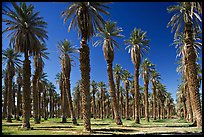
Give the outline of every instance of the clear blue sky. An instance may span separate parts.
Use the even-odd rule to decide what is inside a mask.
[[[166,28],[167,24],[171,17],[172,13],[169,14],[166,10],[168,6],[176,4],[175,2],[115,2],[111,4],[106,4],[111,8],[107,10],[110,12],[110,17],[102,16],[107,20],[117,21],[117,26],[122,28],[123,30],[122,34],[126,37],[122,39],[118,39],[118,41],[121,45],[119,50],[115,49],[115,56],[113,66],[117,63],[121,65],[125,69],[127,69],[130,73],[134,74],[134,67],[131,61],[131,57],[127,50],[125,50],[124,39],[128,39],[132,30],[136,27],[136,28],[140,28],[144,31],[147,31],[147,36],[150,41],[150,48],[149,53],[144,56],[148,58],[152,63],[156,64],[156,69],[161,75],[162,80],[160,81],[166,86],[168,91],[172,93],[174,99],[176,99],[176,92],[178,85],[180,81],[180,76],[176,71],[177,64],[176,63],[176,50],[174,46],[169,46],[173,41],[173,33],[171,33],[171,28]],[[80,38],[78,38],[77,31],[72,29],[69,33],[67,29],[70,21],[69,19],[66,24],[63,23],[63,19],[61,16],[61,12],[66,9],[69,3],[61,2],[27,2],[27,4],[32,3],[35,7],[35,11],[40,11],[40,16],[44,17],[44,20],[49,24],[47,29],[49,38],[46,42],[49,54],[49,60],[44,60],[45,64],[44,70],[48,75],[49,80],[56,85],[58,93],[59,91],[58,85],[55,84],[55,75],[61,70],[61,67],[59,59],[59,53],[56,45],[58,41],[65,39],[71,40],[72,44],[78,47],[80,46]],[[94,47],[92,45],[97,39],[93,37],[88,44],[90,48],[91,79],[97,81],[95,82],[103,81],[108,85],[107,67],[106,62],[103,55],[102,46]],[[72,69],[71,74],[71,91],[76,83],[80,78],[79,60],[75,60],[75,65]],[[5,33],[2,37],[3,50],[8,46],[8,39],[5,38],[6,34]],[[140,85],[143,86],[143,81],[141,77],[139,80]],[[151,92],[151,82],[149,88],[149,92]],[[2,28],[5,29],[5,24],[2,24]],[[34,59],[30,58],[31,62]],[[200,62],[202,64],[202,58]],[[8,5],[12,4],[6,3]],[[33,62],[31,65],[33,66]]]

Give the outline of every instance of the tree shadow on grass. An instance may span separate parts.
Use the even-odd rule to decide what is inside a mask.
[[[2,124],[2,126],[20,126],[23,125],[18,123],[14,124],[16,123],[13,123],[9,124]]]
[[[179,132],[167,132],[163,133],[146,133],[146,135],[202,135],[202,132],[187,132],[183,133]]]
[[[110,134],[114,135],[115,133],[113,132],[134,132],[138,130],[127,129],[115,128],[110,128],[108,129],[92,129],[92,133],[97,134]],[[119,133],[116,135],[120,135],[120,133]]]
[[[34,127],[37,128],[74,128],[71,126],[45,126],[43,127]]]
[[[95,124],[91,124],[91,125],[102,126],[109,125],[111,124],[100,123],[102,124],[93,123]]]
[[[73,123],[71,121],[63,122],[59,121],[61,122],[53,122],[56,123],[62,123],[60,124],[69,123]]]

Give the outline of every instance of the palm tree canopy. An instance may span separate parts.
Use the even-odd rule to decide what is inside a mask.
[[[151,71],[153,71],[155,65],[153,64],[146,58],[141,66],[141,70],[142,72],[143,78],[148,80],[150,76]]]
[[[132,78],[133,78],[133,77],[129,71],[127,70],[123,70],[122,73],[122,79],[125,83],[125,81],[131,81],[128,79]]]
[[[43,21],[43,17],[39,17],[39,12],[34,12],[34,6],[30,4],[30,5],[27,6],[25,2],[21,2],[18,6],[15,2],[11,2],[14,8],[14,10],[12,10],[8,7],[6,5],[4,9],[2,9],[2,14],[8,17],[7,19],[3,18],[1,22],[5,22],[8,27],[4,30],[3,31],[2,33],[9,32],[7,31],[11,32],[7,35],[7,37],[11,36],[10,43],[14,45],[17,51],[20,52],[27,53],[35,55],[39,53],[39,45],[41,45],[40,41],[45,42],[44,39],[48,39],[47,32],[45,29],[47,26],[47,22]]]
[[[61,54],[60,58],[62,63],[62,67],[65,69],[68,69],[67,71],[65,70],[65,72],[70,71],[71,71],[71,62],[75,61],[73,59],[73,57],[77,58],[76,57],[75,55],[74,57],[74,53],[78,52],[78,51],[75,46],[72,45],[71,42],[66,39],[63,40],[65,41],[59,41],[57,46]]]
[[[118,64],[116,64],[113,69],[114,75],[116,79],[120,77],[121,77],[122,73],[122,67]]]
[[[178,2],[178,4],[177,5],[169,6],[167,9],[168,12],[175,12],[175,13],[172,17],[170,21],[168,22],[167,27],[172,26],[172,28],[171,32],[172,32],[176,29],[174,37],[175,39],[178,36],[181,29],[184,25],[185,22],[185,24],[189,23],[192,24],[194,29],[195,29],[195,32],[197,32],[201,30],[199,23],[199,21],[202,22],[202,20],[199,14],[202,14],[202,10],[200,2]]]
[[[135,29],[131,32],[130,37],[128,40],[124,40],[124,43],[128,46],[124,49],[127,49],[128,47],[129,51],[128,52],[132,51],[131,52],[131,57],[133,64],[138,65],[139,67],[141,60],[141,59],[144,54],[144,52],[148,52],[149,45],[149,41],[151,41],[146,38],[146,33],[148,32],[145,32],[140,29],[133,28]]]
[[[10,75],[15,75],[15,71],[19,68],[21,67],[19,66],[23,63],[22,62],[19,58],[22,56],[13,50],[15,49],[13,49],[10,45],[8,49],[7,47],[7,49],[2,51],[2,61],[3,65],[6,65],[8,71],[9,70],[12,74]]]
[[[110,14],[105,10],[105,9],[109,8],[103,4],[107,4],[104,2],[74,2],[64,11],[63,11],[61,15],[64,17],[64,24],[72,15],[73,17],[68,28],[68,30],[69,32],[72,27],[74,28],[78,27],[78,36],[84,38],[85,38],[86,41],[91,39],[90,38],[94,35],[95,35],[95,32],[98,28],[102,29],[105,23],[105,22],[100,14],[101,13],[108,15]]]
[[[112,61],[114,58],[114,47],[119,48],[120,43],[116,42],[115,38],[120,38],[124,37],[124,36],[120,34],[123,31],[122,28],[118,28],[116,25],[118,24],[115,22],[109,21],[108,20],[105,24],[104,28],[100,29],[99,27],[98,31],[100,32],[95,35],[100,38],[102,39],[96,41],[93,45],[94,46],[102,45],[103,43],[103,47],[102,47],[104,52],[104,56],[106,60],[108,60]]]

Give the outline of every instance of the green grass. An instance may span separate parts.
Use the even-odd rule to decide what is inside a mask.
[[[91,118],[91,124],[92,134],[106,135],[111,134],[109,135],[118,134],[164,134],[164,132],[169,134],[184,133],[182,134],[189,133],[202,133],[202,129],[201,128],[193,127],[189,127],[190,123],[186,122],[182,119],[164,119],[156,120],[150,119],[150,122],[146,122],[144,118],[141,119],[140,124],[136,124],[134,120],[133,119],[129,120],[122,119],[123,123],[123,125],[116,125],[114,120],[110,118],[108,119],[95,119]],[[83,124],[83,120],[79,119],[77,119],[77,121],[79,125],[73,125],[71,119],[72,118],[67,118],[67,123],[61,123],[61,118],[53,118],[46,120],[42,119],[40,124],[34,124],[34,120],[32,119],[31,118],[30,122],[32,129],[28,130],[22,130],[21,127],[22,121],[20,121],[12,120],[12,123],[9,123],[5,121],[7,120],[2,120],[2,134],[9,135],[75,135],[84,134],[83,129],[84,129]]]

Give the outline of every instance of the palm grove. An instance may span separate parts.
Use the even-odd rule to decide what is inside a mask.
[[[3,109],[2,118],[7,120],[7,122],[12,122],[12,118],[19,120],[22,118],[22,128],[30,128],[30,118],[33,117],[35,124],[39,124],[41,119],[47,120],[48,118],[61,117],[63,122],[66,123],[66,118],[71,117],[73,124],[78,125],[77,119],[83,119],[84,123],[84,130],[90,132],[91,130],[91,118],[97,119],[114,118],[117,125],[122,125],[122,119],[133,120],[139,124],[140,120],[143,116],[148,123],[151,116],[154,120],[158,119],[171,118],[176,115],[183,117],[188,121],[190,121],[198,127],[202,127],[202,117],[201,102],[199,92],[201,77],[201,68],[197,62],[199,50],[202,44],[200,36],[201,32],[199,21],[202,21],[199,14],[202,14],[202,4],[198,2],[181,2],[176,5],[168,7],[168,11],[176,13],[172,17],[167,26],[172,26],[172,32],[176,29],[174,39],[174,43],[178,49],[179,62],[178,69],[182,76],[182,83],[178,89],[177,105],[175,105],[171,93],[167,91],[166,86],[160,82],[161,77],[154,64],[148,59],[144,57],[150,48],[147,32],[135,27],[130,34],[129,38],[124,40],[125,47],[131,55],[131,59],[134,69],[134,75],[118,64],[113,65],[115,47],[120,49],[120,45],[115,38],[124,38],[123,32],[122,28],[118,27],[116,22],[112,21],[105,21],[100,14],[109,15],[107,3],[97,2],[74,2],[64,10],[61,14],[66,25],[68,19],[72,19],[69,24],[68,31],[72,28],[78,29],[78,35],[81,39],[80,44],[80,48],[75,47],[70,41],[66,39],[58,41],[57,47],[60,52],[59,58],[61,62],[61,68],[60,72],[56,74],[56,84],[59,84],[60,94],[56,91],[55,85],[47,79],[47,73],[43,71],[44,65],[44,59],[49,59],[45,41],[48,37],[46,29],[47,24],[40,15],[40,12],[35,12],[33,5],[20,4],[12,3],[13,10],[6,6],[2,9],[3,18],[2,22],[6,24],[6,28],[2,33],[8,33],[7,37],[10,38],[10,44],[8,48],[2,51],[2,57],[5,68],[2,72],[3,86],[2,90],[3,98],[2,103]],[[88,44],[92,37],[97,37],[98,39],[93,46],[101,46],[104,54],[104,58],[107,63],[108,85],[102,81],[90,81],[90,50]],[[71,94],[70,83],[71,79],[70,75],[74,58],[79,51],[79,59],[80,63],[81,79],[76,83],[73,94]],[[31,57],[33,57],[34,67],[34,73],[31,75]],[[144,88],[139,83],[139,78],[140,74],[144,83]],[[151,83],[152,93],[148,92]],[[24,56],[24,60],[20,59]]]

